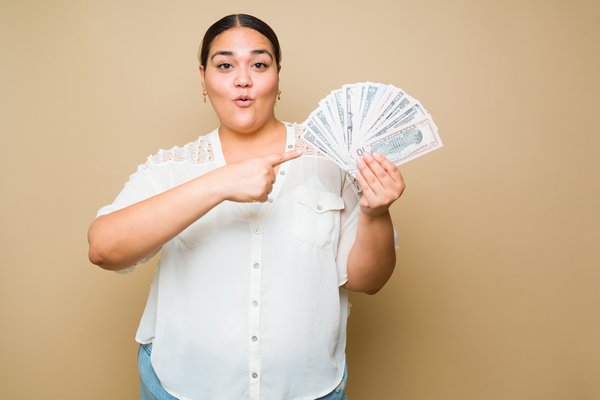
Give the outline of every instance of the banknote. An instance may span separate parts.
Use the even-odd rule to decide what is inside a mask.
[[[442,144],[435,125],[429,115],[412,121],[405,125],[377,137],[373,140],[353,149],[353,154],[355,159],[368,153],[379,153],[385,156],[393,163],[397,166],[414,159],[422,155],[432,151],[442,146]],[[355,172],[352,166],[350,172]]]
[[[367,153],[382,153],[396,165],[400,165],[443,146],[437,127],[429,113],[421,103],[401,89],[389,84],[365,82],[344,85],[340,88],[333,91],[319,102],[319,106],[313,111],[303,123],[303,135],[305,139],[352,176],[357,172],[356,159]]]

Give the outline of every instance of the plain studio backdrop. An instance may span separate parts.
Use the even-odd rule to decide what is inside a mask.
[[[9,399],[134,399],[138,394],[135,333],[156,264],[156,259],[125,277],[93,266],[88,262],[86,232],[98,208],[112,201],[129,175],[151,152],[184,144],[213,129],[218,124],[209,104],[203,104],[195,51],[208,25],[230,12],[255,14],[273,26],[282,44],[281,99],[276,108],[279,119],[301,122],[328,92],[346,83],[365,81],[392,83],[422,101],[437,122],[445,147],[401,167],[408,189],[392,210],[400,241],[396,271],[387,286],[374,297],[352,293],[348,348],[349,394],[351,399],[464,400],[579,400],[600,398],[600,232],[600,134],[596,117],[600,104],[600,5],[595,1],[312,1],[173,1],[2,1],[0,12],[1,249],[0,308],[0,398]]]

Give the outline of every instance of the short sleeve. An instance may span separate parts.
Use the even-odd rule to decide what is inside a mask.
[[[359,199],[360,199],[355,186],[351,179],[346,175],[344,179],[344,183],[342,191],[342,196],[344,203],[344,208],[341,213],[340,224],[340,231],[336,259],[336,263],[338,279],[338,285],[340,286],[347,282],[348,278],[347,273],[347,264],[350,251],[355,241],[360,212]]]
[[[124,186],[112,203],[101,208],[97,213],[96,217],[102,216],[127,207],[160,193],[160,182],[152,182],[157,180],[158,174],[152,172],[146,167],[140,166],[136,172],[129,176],[129,179],[125,182]]]
[[[112,203],[103,207],[97,212],[96,217],[103,216],[127,207],[149,198],[162,192],[166,183],[165,178],[161,178],[161,174],[152,168],[141,165],[136,172],[131,175],[124,185],[124,186]],[[161,248],[157,248],[156,250],[135,264],[138,265],[146,262],[154,256]],[[132,271],[135,267],[131,267],[116,272],[127,273]]]

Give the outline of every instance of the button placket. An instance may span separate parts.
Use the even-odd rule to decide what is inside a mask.
[[[262,259],[263,231],[262,226],[264,219],[260,217],[250,222],[251,247],[250,274],[249,309],[249,359],[250,381],[250,398],[258,400],[260,396],[260,307],[261,291]]]
[[[246,213],[246,218],[249,224],[251,239],[250,273],[249,314],[249,347],[250,399],[255,400],[259,400],[260,396],[261,365],[260,354],[260,344],[261,340],[260,327],[261,300],[263,262],[262,255],[263,237],[264,225],[272,209],[285,180],[286,171],[288,170],[289,163],[285,163],[279,166],[278,177],[267,200],[263,205],[260,212],[251,217]],[[293,149],[295,144],[295,133],[294,126],[286,124],[287,130],[287,134],[286,145],[289,150]]]

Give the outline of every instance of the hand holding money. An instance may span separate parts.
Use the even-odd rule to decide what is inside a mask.
[[[360,200],[360,205],[363,212],[371,217],[376,217],[387,212],[391,204],[401,196],[405,188],[405,184],[401,174],[397,167],[389,160],[379,153],[372,154],[367,154],[357,159],[358,173],[357,171],[356,178],[362,190],[363,194]]]

